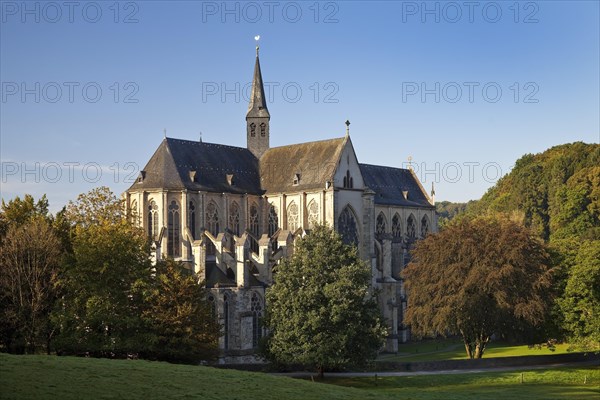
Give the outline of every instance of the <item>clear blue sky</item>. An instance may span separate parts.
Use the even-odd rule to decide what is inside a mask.
[[[36,198],[47,192],[53,211],[95,186],[108,185],[118,194],[125,190],[159,145],[166,127],[168,137],[197,140],[201,131],[204,141],[245,147],[246,86],[253,74],[256,35],[260,35],[262,73],[271,91],[271,146],[344,136],[346,119],[351,120],[351,136],[360,162],[405,167],[409,157],[427,189],[436,181],[437,200],[464,201],[478,198],[525,153],[538,153],[552,146],[573,141],[600,142],[599,91],[599,1],[478,2],[428,2],[386,1],[294,2],[148,1],[126,2],[0,2],[1,21],[0,80],[2,84],[0,120],[1,192],[3,200],[31,192]]]

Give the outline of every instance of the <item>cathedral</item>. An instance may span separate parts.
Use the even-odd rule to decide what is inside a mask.
[[[336,229],[347,244],[357,246],[360,255],[372,268],[372,286],[379,291],[378,301],[389,328],[385,351],[396,352],[399,344],[409,339],[409,330],[402,324],[407,299],[400,273],[409,260],[409,250],[415,241],[437,230],[433,193],[429,196],[412,170],[359,163],[347,127],[345,136],[317,141],[270,148],[270,116],[265,95],[257,47],[250,101],[246,117],[247,148],[165,137],[125,195],[129,209],[139,215],[139,222],[151,238],[155,261],[168,257],[184,262],[209,289],[214,314],[223,328],[219,344],[223,363],[253,362],[259,340],[265,334],[260,322],[266,308],[265,293],[271,284],[279,262],[293,253],[295,240],[310,233],[315,224],[328,224]]]

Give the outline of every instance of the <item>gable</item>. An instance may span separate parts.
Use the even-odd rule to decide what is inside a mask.
[[[344,145],[337,163],[334,180],[336,188],[341,188],[364,189],[365,185],[360,168],[360,166],[351,141],[348,136],[344,142]]]

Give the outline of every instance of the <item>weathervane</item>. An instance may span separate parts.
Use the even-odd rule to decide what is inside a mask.
[[[408,164],[409,169],[413,170],[412,169],[412,158],[413,160],[412,156],[409,155],[408,158],[408,162],[409,166]]]
[[[349,134],[349,130],[350,122],[348,119],[345,123],[346,127],[346,133],[347,137]]]
[[[258,57],[259,50],[259,46],[258,42],[260,39],[260,35],[256,35],[254,38],[257,44],[256,45],[256,53]]]

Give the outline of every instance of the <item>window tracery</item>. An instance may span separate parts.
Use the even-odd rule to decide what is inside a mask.
[[[355,217],[353,213],[347,205],[342,211],[338,219],[338,230],[345,244],[358,246],[358,238],[357,225]]]
[[[174,199],[169,205],[168,210],[168,229],[167,252],[168,256],[175,257],[180,256],[180,218],[179,205]]]
[[[287,214],[287,218],[288,230],[292,231],[293,232],[297,230],[299,226],[299,214],[298,207],[295,202],[292,202],[288,207]]]

